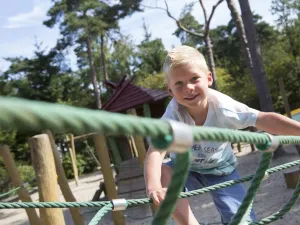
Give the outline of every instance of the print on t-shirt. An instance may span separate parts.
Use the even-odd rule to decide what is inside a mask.
[[[227,143],[214,142],[206,141],[202,141],[201,143],[197,143],[192,146],[192,156],[191,161],[192,167],[195,166],[205,168],[209,168],[213,167],[217,164],[219,159],[222,154]]]

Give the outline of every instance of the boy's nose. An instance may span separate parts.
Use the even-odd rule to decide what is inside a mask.
[[[189,92],[194,90],[194,85],[192,84],[187,84],[185,90],[185,92]]]

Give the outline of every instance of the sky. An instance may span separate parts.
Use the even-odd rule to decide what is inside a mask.
[[[51,0],[11,0],[2,2],[0,10],[0,71],[4,71],[9,67],[9,63],[3,58],[20,56],[27,57],[32,57],[35,43],[41,43],[44,48],[49,49],[55,46],[56,42],[60,35],[58,27],[48,28],[42,24],[47,18],[47,11],[52,5]],[[172,47],[180,44],[179,38],[171,34],[176,30],[176,25],[174,21],[168,17],[163,10],[153,9],[147,9],[145,12],[137,13],[120,21],[121,32],[132,37],[135,44],[139,44],[143,37],[144,32],[142,26],[144,20],[148,27],[153,38],[161,38],[166,49],[170,49]],[[252,11],[262,16],[265,21],[274,25],[275,17],[271,14],[270,9],[272,0],[249,0]],[[225,1],[217,7],[211,22],[211,28],[221,25],[227,24],[230,19],[230,13]],[[167,0],[169,5],[169,9],[173,16],[179,18],[180,13],[185,4],[194,0]],[[203,15],[202,10],[197,0],[192,13],[200,23],[203,23]],[[164,0],[144,0],[142,5],[164,7]],[[216,0],[204,0],[204,4],[209,15],[213,5],[218,1]],[[71,51],[68,57],[69,63],[73,69],[76,62],[76,57]],[[237,7],[239,2],[236,0]]]

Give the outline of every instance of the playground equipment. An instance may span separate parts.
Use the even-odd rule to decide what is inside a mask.
[[[180,153],[176,158],[176,164],[180,164],[182,167],[175,167],[172,181],[169,187],[165,201],[163,201],[154,217],[153,224],[157,225],[165,224],[172,212],[178,197],[189,197],[197,194],[204,193],[229,186],[238,183],[251,180],[251,184],[246,196],[236,215],[232,219],[229,225],[248,224],[267,224],[278,219],[288,211],[299,198],[300,190],[300,183],[299,181],[291,199],[283,206],[281,210],[268,217],[256,222],[247,222],[247,216],[254,196],[260,184],[266,173],[270,174],[291,166],[300,165],[300,160],[283,165],[272,169],[268,169],[272,154],[279,144],[300,144],[300,137],[290,136],[273,136],[266,134],[262,134],[243,131],[237,131],[225,129],[198,127],[190,127],[184,124],[171,124],[165,121],[126,115],[114,114],[107,112],[76,108],[68,106],[58,105],[11,98],[0,98],[0,129],[14,128],[24,132],[30,130],[38,132],[46,128],[58,132],[65,132],[69,130],[79,133],[97,132],[96,146],[105,143],[101,138],[104,134],[117,135],[126,134],[134,136],[139,135],[144,137],[149,136],[156,148],[163,149],[173,146],[176,151]],[[263,152],[260,164],[256,174],[239,180],[231,181],[209,187],[186,193],[180,193],[185,182],[189,165],[189,151],[186,151],[193,141],[199,141],[206,140],[237,142],[244,142],[256,144],[257,149]],[[39,208],[88,207],[102,207],[89,224],[98,224],[99,220],[109,211],[119,213],[128,207],[132,207],[138,205],[151,203],[151,199],[141,199],[128,200],[122,199],[114,199],[110,201],[100,202],[67,202],[63,203],[51,202],[30,203],[28,202],[0,203],[0,208]],[[21,105],[22,110],[19,110]]]

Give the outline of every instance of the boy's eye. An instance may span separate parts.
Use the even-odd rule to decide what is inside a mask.
[[[199,77],[193,77],[192,80],[194,81],[198,80]]]
[[[181,81],[178,81],[174,84],[176,85],[180,85],[184,82]]]

